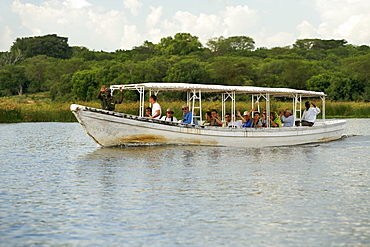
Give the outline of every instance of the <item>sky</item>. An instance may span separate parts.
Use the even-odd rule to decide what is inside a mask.
[[[111,52],[121,49],[129,50],[136,46],[142,45],[146,40],[157,44],[163,37],[173,36],[177,33],[188,33],[199,38],[200,42],[205,46],[208,40],[212,38],[238,36],[247,36],[253,38],[256,47],[284,47],[294,44],[297,39],[315,38],[324,39],[345,39],[349,44],[358,45],[370,45],[370,0],[364,0],[0,0],[0,51],[9,51],[14,41],[18,38],[40,36],[51,34],[56,34],[62,37],[68,37],[69,46],[83,46],[90,50]]]

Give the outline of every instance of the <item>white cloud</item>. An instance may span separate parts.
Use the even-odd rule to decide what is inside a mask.
[[[12,36],[13,32],[10,28],[9,26],[5,26],[2,31],[1,33],[0,46],[0,50],[6,51],[4,50],[10,50],[10,47],[13,41],[13,40]]]
[[[274,35],[269,37],[267,37],[265,42],[267,47],[273,47],[288,46],[294,44],[296,40],[296,36],[294,34],[285,32],[279,32]]]
[[[124,0],[123,3],[125,8],[129,9],[131,13],[135,16],[137,16],[139,13],[139,11],[142,5],[142,3],[136,0]]]
[[[135,25],[125,25],[123,29],[123,36],[120,41],[120,46],[123,47],[128,47],[131,49],[132,47],[141,45],[144,41],[143,36],[140,34]]]
[[[147,27],[152,27],[156,25],[160,19],[160,18],[162,15],[162,11],[163,7],[161,6],[157,7],[157,8],[150,6],[151,12],[147,17],[146,19],[146,23]]]
[[[322,21],[317,29],[317,34],[323,38],[346,39],[349,43],[358,44],[370,43],[370,12],[368,11],[370,8],[370,1],[362,0],[316,0],[316,7],[321,17]]]
[[[151,32],[157,36],[165,37],[166,36],[172,36],[176,33],[182,32],[186,32],[199,37],[200,41],[205,45],[208,39],[214,37],[235,35],[246,35],[247,31],[257,20],[257,11],[251,9],[247,6],[234,6],[236,7],[229,6],[217,14],[208,14],[200,13],[199,15],[195,15],[187,11],[177,11],[172,17],[172,19],[166,19],[160,22],[155,31],[151,28]]]
[[[31,31],[32,35],[43,35],[53,33],[63,36],[68,36],[71,44],[71,39],[75,45],[87,46],[89,49],[98,47],[98,50],[104,50],[109,51],[122,48],[120,40],[124,34],[124,27],[128,22],[125,17],[124,13],[114,10],[103,12],[98,8],[93,7],[92,5],[83,0],[68,0],[64,2],[60,2],[56,0],[45,2],[40,6],[32,4],[23,4],[18,0],[14,0],[12,7],[12,11],[18,14],[22,22],[22,26]]]
[[[63,2],[63,5],[67,6],[67,8],[76,9],[81,9],[83,8],[92,6],[91,4],[84,0],[65,0],[67,1]]]
[[[298,25],[297,28],[298,29],[300,33],[299,38],[300,39],[310,38],[317,37],[317,29],[314,28],[309,22],[305,21],[304,21]]]
[[[246,4],[245,6],[230,6],[226,7],[226,10],[222,12],[222,16],[224,19],[224,21],[227,26],[228,32],[232,34],[239,34],[243,32],[249,27],[254,26],[258,19],[257,11],[249,8]]]

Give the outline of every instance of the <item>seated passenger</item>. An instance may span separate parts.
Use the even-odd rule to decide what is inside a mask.
[[[262,113],[261,122],[262,120],[263,127],[266,127],[267,125],[267,112],[265,109]]]
[[[252,123],[252,127],[257,128],[262,128],[262,124],[263,125],[261,120],[260,118],[260,114],[259,112],[255,112],[254,115],[253,121]]]
[[[188,124],[192,123],[193,124],[197,124],[196,121],[196,120],[193,113],[189,111],[189,106],[185,104],[185,105],[182,106],[182,110],[184,115],[183,114],[183,119],[179,121],[182,121],[182,123],[186,123]]]
[[[209,110],[207,113],[206,111],[205,118],[206,119],[203,123],[203,125],[207,126],[211,126],[220,127],[223,126],[217,122],[215,118]]]
[[[152,109],[149,107],[148,106],[145,110],[145,117],[151,117],[152,113]]]
[[[316,101],[312,101],[311,103],[309,101],[306,101],[305,104],[306,109],[303,111],[301,125],[304,126],[313,126],[316,120],[316,116],[321,112],[319,108],[317,107],[316,106]],[[312,104],[313,107],[311,107],[311,104]]]
[[[241,128],[242,126],[242,121],[240,120],[236,120],[235,115],[231,115],[230,113],[226,113],[225,116],[225,120],[227,120],[223,123],[222,127],[226,127]]]
[[[273,127],[282,127],[282,123],[281,120],[278,116],[276,112],[270,112],[270,126]]]
[[[243,120],[241,120],[242,122],[242,126],[240,127],[247,128],[252,127],[253,122],[250,118],[249,115],[251,114],[247,111],[244,111],[243,116],[241,116],[240,111],[237,111],[237,115]]]
[[[283,112],[281,112],[280,117],[281,120],[283,124],[283,127],[293,127],[294,123],[294,117],[291,112],[290,109],[287,109]]]
[[[174,122],[178,122],[177,118],[173,116],[174,113],[171,108],[168,108],[166,112],[166,116],[163,116],[161,119],[161,120]]]
[[[216,126],[222,126],[222,122],[219,118],[219,117],[218,113],[216,109],[212,109],[211,112],[213,120],[217,122],[219,124],[217,125],[213,125]]]

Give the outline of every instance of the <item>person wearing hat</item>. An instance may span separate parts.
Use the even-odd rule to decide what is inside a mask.
[[[189,109],[189,106],[185,104],[182,107],[183,115],[183,119],[179,121],[183,122],[181,123],[193,124],[197,124],[193,112],[192,113]]]
[[[98,94],[98,99],[102,100],[101,101],[102,109],[112,111],[116,110],[115,109],[115,104],[121,104],[123,100],[123,95],[122,91],[123,91],[122,87],[118,90],[120,90],[120,98],[118,99],[115,97],[111,95],[111,89],[106,87],[104,84],[101,88],[101,89]],[[102,95],[102,92],[105,92],[105,95]]]
[[[293,127],[294,123],[294,117],[291,112],[290,109],[286,109],[286,110],[281,112],[280,114],[280,118],[283,124],[283,127]]]
[[[161,118],[160,120],[175,122],[178,122],[177,118],[173,116],[174,113],[172,109],[170,108],[168,108],[166,112],[166,115]]]
[[[247,128],[252,127],[253,122],[250,118],[250,116],[249,118],[250,112],[246,111],[244,111],[243,116],[241,115],[240,111],[237,111],[237,116],[239,116],[242,120],[242,126],[243,128]]]

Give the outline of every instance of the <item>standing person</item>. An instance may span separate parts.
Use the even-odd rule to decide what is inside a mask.
[[[189,123],[197,124],[196,121],[196,120],[193,113],[189,111],[189,106],[185,104],[185,105],[182,106],[182,110],[184,115],[183,116],[182,123],[184,123],[191,124]]]
[[[161,120],[174,122],[178,122],[177,118],[173,116],[174,113],[172,109],[170,108],[168,108],[166,112],[166,116],[163,116],[161,119]]]
[[[161,113],[161,108],[158,102],[157,101],[157,97],[155,95],[151,95],[149,98],[149,101],[152,105],[152,116],[151,116],[148,118],[160,119]]]
[[[290,109],[286,109],[285,111],[280,113],[280,118],[283,124],[283,127],[293,127],[294,123],[294,117],[291,112]]]
[[[302,126],[313,126],[316,120],[316,116],[321,112],[319,108],[315,106],[316,102],[317,101],[312,101],[310,105],[310,102],[306,100],[305,105],[306,109],[304,111],[302,116],[302,120],[301,122]],[[312,104],[313,107],[311,107],[311,104]]]
[[[122,91],[123,91],[122,87],[120,87],[120,96],[119,100],[115,97],[111,95],[111,89],[106,87],[104,84],[101,88],[101,89],[98,94],[98,99],[102,100],[101,101],[101,103],[102,109],[112,111],[116,110],[115,109],[115,104],[121,104],[123,100],[123,95]],[[102,95],[102,92],[105,92],[105,95]]]

